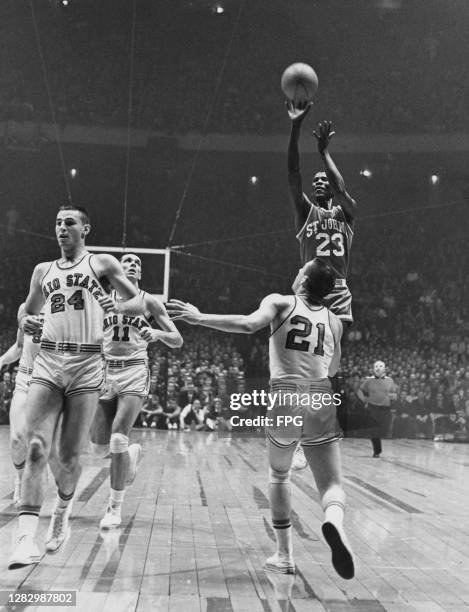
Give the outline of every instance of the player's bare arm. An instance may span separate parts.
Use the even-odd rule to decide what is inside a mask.
[[[295,214],[295,227],[297,232],[300,230],[306,221],[310,210],[310,204],[304,197],[300,167],[299,140],[302,123],[313,103],[308,102],[302,103],[295,106],[293,102],[287,101],[286,105],[291,122],[291,129],[288,150],[288,177],[291,196],[294,204]]]
[[[341,206],[348,221],[352,221],[354,217],[357,206],[356,202],[346,190],[345,182],[342,176],[334,162],[329,152],[329,144],[335,133],[332,129],[332,125],[330,121],[324,121],[318,124],[317,131],[312,132],[317,141],[317,147],[324,164],[330,187],[335,203]]]
[[[17,334],[16,345],[22,353],[24,342],[24,333],[21,327],[21,322],[23,317],[25,313],[25,304],[24,302],[18,307],[17,318],[18,325]]]
[[[341,356],[341,341],[343,330],[343,325],[341,320],[331,312],[329,313],[331,330],[334,338],[334,352],[329,368],[329,376],[332,377],[336,374],[339,368]]]
[[[150,343],[151,342],[161,341],[171,348],[180,348],[183,344],[183,339],[176,327],[169,317],[163,305],[158,299],[153,296],[146,294],[144,302],[145,308],[152,316],[161,329],[143,328],[140,333],[143,339]]]
[[[263,299],[258,309],[249,315],[244,315],[230,314],[226,315],[206,314],[200,312],[194,305],[177,300],[171,300],[167,305],[167,309],[170,315],[173,320],[183,320],[191,324],[204,326],[226,332],[250,334],[254,333],[270,324],[281,312],[287,308],[290,303],[289,296],[283,296],[279,294],[272,294]]]
[[[23,343],[22,339],[24,334],[18,329],[17,335],[17,339],[15,343],[7,349],[7,351],[2,355],[0,355],[0,370],[6,365],[11,364],[19,360],[22,352],[22,347]]]
[[[25,333],[33,335],[41,331],[42,326],[42,322],[39,315],[45,302],[41,287],[41,280],[49,267],[51,262],[43,262],[36,266],[31,277],[30,288],[24,307],[24,313],[19,321],[19,327]]]
[[[136,315],[144,314],[144,303],[136,287],[127,279],[121,265],[116,258],[108,254],[100,254],[95,256],[94,265],[96,273],[99,279],[107,279],[112,286],[124,301],[117,303],[109,296],[104,296],[98,300],[105,311],[113,310],[123,314]]]

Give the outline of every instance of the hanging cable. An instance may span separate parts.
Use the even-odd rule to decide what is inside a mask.
[[[203,126],[202,132],[187,176],[182,195],[179,202],[174,221],[169,238],[168,246],[171,246],[176,230],[182,209],[186,199],[188,190],[197,164],[203,142],[207,134],[208,125],[212,114],[230,54],[233,42],[235,37],[246,0],[242,0],[240,4],[236,19],[226,48],[225,53],[221,67],[219,71],[213,95],[209,104]]]
[[[184,244],[180,245],[175,245],[171,248],[175,250],[187,248],[195,246],[204,246],[206,245],[222,243],[234,241],[251,238],[268,236],[271,235],[277,235],[283,233],[290,233],[294,231],[294,228],[287,229],[267,232],[240,235],[235,237],[216,239],[201,242]]]
[[[25,235],[32,236],[55,242],[57,240],[55,236],[52,237],[52,236],[39,233],[19,228],[15,228],[14,231],[15,234],[21,234]],[[0,228],[5,228],[8,232],[9,225],[7,224],[0,224]]]
[[[213,263],[243,270],[245,270],[268,276],[272,276],[285,279],[289,279],[289,276],[271,272],[263,269],[224,261],[218,259],[202,256],[187,252],[175,250],[176,251],[170,250],[177,255],[181,255]]]
[[[47,67],[44,56],[34,6],[34,0],[30,0],[31,14],[35,32],[36,41],[38,52],[40,58],[44,82],[47,93],[48,101],[55,133],[58,150],[62,168],[64,182],[68,201],[71,206],[73,204],[70,184],[67,173],[59,129],[56,118],[56,114],[52,98],[51,90],[48,77]]]
[[[134,67],[135,45],[136,13],[136,0],[132,0],[132,7],[131,31],[130,44],[130,59],[129,76],[128,99],[127,139],[126,142],[126,162],[125,173],[124,192],[123,211],[122,234],[122,248],[125,249],[127,244],[127,224],[128,202],[129,177],[130,169],[131,134],[132,117],[133,109],[133,81]]]
[[[247,234],[231,237],[178,245],[171,246],[171,249],[178,253],[180,249],[232,242],[252,238],[269,236],[295,232],[293,226],[292,228],[259,233]],[[387,211],[383,213],[377,213],[369,215],[360,216],[360,221],[386,217],[414,212],[423,212],[434,209],[448,208],[454,206],[458,206],[467,205],[466,202],[459,200],[452,202],[422,207],[422,206],[413,208],[401,209],[394,211]]]

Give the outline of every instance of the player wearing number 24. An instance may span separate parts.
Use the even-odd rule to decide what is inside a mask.
[[[55,553],[67,541],[70,531],[69,520],[76,486],[81,472],[80,455],[96,410],[103,379],[102,350],[104,312],[117,311],[133,316],[144,313],[144,304],[138,291],[126,277],[120,263],[108,254],[92,254],[87,251],[84,241],[91,230],[90,218],[86,209],[72,205],[60,207],[56,217],[55,231],[61,255],[60,259],[38,264],[34,270],[20,325],[24,333],[33,335],[42,331],[40,349],[34,363],[25,418],[25,430],[28,450],[23,474],[16,545],[8,563],[9,570],[38,562],[40,553],[34,540],[39,522],[39,514],[45,495],[45,475],[55,433],[58,427],[57,444],[58,467],[54,475],[57,486],[57,497],[46,539],[46,551]],[[103,283],[110,283],[124,301],[118,304],[104,291]],[[38,315],[43,311],[44,320]]]
[[[313,133],[317,143],[317,148],[325,167],[325,171],[315,173],[312,180],[312,196],[310,200],[303,190],[300,168],[299,139],[302,122],[310,110],[312,102],[299,103],[296,107],[292,102],[287,102],[287,108],[291,123],[291,131],[288,152],[288,174],[290,190],[295,210],[295,226],[300,246],[301,262],[303,266],[308,262],[317,257],[328,263],[337,275],[334,291],[323,300],[324,304],[345,323],[352,323],[351,295],[346,285],[347,270],[353,235],[354,216],[357,205],[355,201],[346,190],[344,180],[333,160],[329,152],[329,145],[334,134],[330,121],[323,121]]]

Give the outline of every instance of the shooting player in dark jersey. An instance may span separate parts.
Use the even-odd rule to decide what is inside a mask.
[[[328,150],[329,144],[334,134],[330,121],[319,123],[317,131],[313,133],[317,141],[318,151],[324,164],[325,171],[315,173],[312,182],[312,200],[304,193],[300,169],[299,140],[302,121],[310,109],[311,104],[295,106],[289,102],[288,111],[292,121],[290,140],[288,150],[288,175],[290,190],[295,210],[295,225],[300,246],[301,261],[303,266],[316,257],[322,259],[332,267],[337,276],[334,290],[324,298],[324,304],[345,323],[353,322],[351,307],[351,295],[346,283],[349,256],[352,242],[354,217],[357,205],[355,201],[347,192],[344,181]]]
[[[323,121],[313,133],[317,141],[318,152],[323,162],[325,171],[317,172],[313,175],[311,200],[304,192],[300,167],[299,140],[302,122],[312,106],[309,102],[295,106],[292,102],[287,102],[288,113],[291,120],[291,131],[288,149],[288,176],[290,191],[294,205],[295,219],[295,227],[300,245],[301,262],[303,267],[316,257],[323,260],[331,266],[337,276],[332,292],[323,298],[322,303],[343,321],[344,331],[353,322],[351,305],[352,297],[346,283],[346,279],[353,234],[354,217],[357,205],[355,201],[347,192],[344,181],[328,150],[330,142],[334,134],[330,121]],[[293,460],[293,469],[303,469],[308,464],[299,446]],[[296,291],[304,275],[304,268],[301,268],[291,288]]]

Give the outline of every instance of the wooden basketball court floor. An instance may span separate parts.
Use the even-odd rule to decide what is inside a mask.
[[[356,578],[345,582],[331,568],[329,550],[322,540],[320,528],[322,517],[316,490],[309,469],[292,474],[293,536],[297,573],[294,577],[267,573],[262,568],[265,558],[274,551],[273,533],[270,522],[264,439],[220,437],[216,434],[143,431],[133,431],[132,440],[142,442],[144,454],[136,480],[126,495],[121,529],[100,534],[98,524],[107,503],[109,462],[84,454],[84,468],[74,506],[71,537],[65,548],[55,555],[45,555],[38,565],[9,572],[6,567],[16,523],[12,497],[13,472],[8,451],[8,427],[1,427],[0,440],[0,590],[76,590],[78,611],[273,612],[281,611],[432,612],[469,610],[469,445],[398,440],[385,442],[382,459],[372,459],[369,440],[347,439],[342,442],[345,487],[348,495],[347,530],[357,559]],[[55,492],[51,483],[43,509],[37,544],[43,546]],[[35,609],[16,606],[16,610]]]

